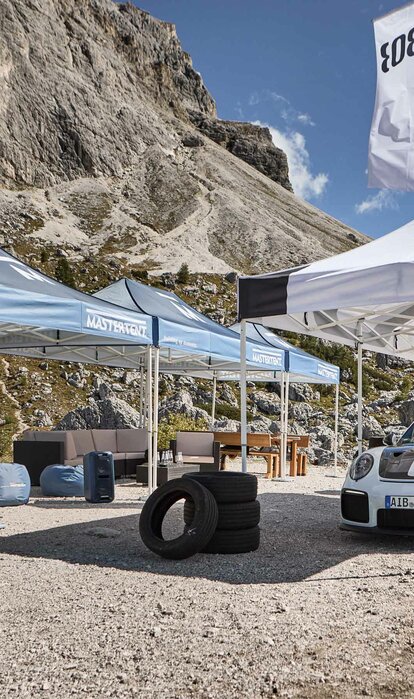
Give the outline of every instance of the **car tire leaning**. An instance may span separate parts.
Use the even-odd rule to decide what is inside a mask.
[[[203,550],[210,540],[216,530],[218,518],[218,508],[213,494],[199,482],[195,480],[181,478],[172,480],[161,486],[150,495],[144,505],[140,516],[139,529],[143,542],[150,550],[164,558],[179,560],[187,558]],[[194,507],[194,515],[190,526],[186,526],[182,534],[173,540],[164,540],[162,534],[162,523],[169,509],[177,502],[183,498],[192,500]]]

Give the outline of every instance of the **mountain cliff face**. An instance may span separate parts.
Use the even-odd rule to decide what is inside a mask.
[[[267,130],[250,124],[218,121],[214,102],[179,42],[173,25],[159,21],[130,4],[118,4],[108,0],[1,0],[0,13],[0,243],[11,245],[23,255],[33,247],[47,244],[65,249],[70,257],[97,256],[104,259],[109,253],[138,270],[175,271],[185,261],[194,272],[262,271],[270,267],[282,267],[340,252],[366,239],[291,194],[286,155],[274,146]]]

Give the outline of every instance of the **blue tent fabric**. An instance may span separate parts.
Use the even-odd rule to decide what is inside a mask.
[[[0,507],[6,507],[27,504],[30,494],[31,483],[29,473],[24,465],[13,463],[0,463]]]
[[[64,497],[69,497],[84,496],[84,473],[82,465],[76,466],[69,466],[56,464],[47,466],[42,472],[40,476],[40,485],[43,495],[47,496]]]
[[[207,355],[218,359],[222,358],[240,364],[240,336],[232,330],[215,322],[189,305],[172,292],[146,285],[124,278],[97,292],[94,296],[126,309],[152,315],[156,318],[154,334],[156,344],[162,348],[169,348],[190,353]],[[253,338],[247,342],[246,354],[248,363],[262,369],[278,371],[284,371],[286,361],[284,348],[269,345]]]
[[[66,286],[34,269],[20,260],[0,249],[0,328],[6,328],[0,338],[0,351],[11,348],[54,347],[58,344],[68,347],[90,346],[94,347],[120,345],[148,345],[153,343],[152,332],[153,318],[134,309],[133,313]]]
[[[247,337],[257,342],[261,342],[273,347],[284,349],[286,353],[286,357],[287,361],[285,370],[289,373],[292,381],[313,383],[339,384],[340,380],[340,371],[339,367],[324,361],[312,355],[282,339],[269,329],[259,324],[251,322],[246,322]],[[240,332],[240,324],[236,324],[231,327],[237,332]]]

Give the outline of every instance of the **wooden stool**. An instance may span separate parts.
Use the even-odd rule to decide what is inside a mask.
[[[294,477],[299,474],[298,473],[298,462],[297,445],[296,441],[293,441],[291,445],[291,450],[290,471],[290,477]]]
[[[306,476],[307,474],[307,455],[306,453],[302,453],[298,455],[298,475],[301,476]]]
[[[273,476],[273,454],[271,459],[267,459],[267,471],[265,477],[267,479],[271,479]]]
[[[281,474],[280,469],[280,456],[278,453],[274,453],[276,454],[273,454],[273,477],[276,478],[280,477]]]

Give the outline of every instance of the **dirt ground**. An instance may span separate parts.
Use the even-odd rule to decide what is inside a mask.
[[[110,505],[91,505],[80,499],[50,499],[35,492],[28,506],[1,510],[1,521],[7,525],[0,533],[0,695],[2,699],[89,697],[196,698],[319,697],[414,697],[414,572],[413,539],[407,538],[362,536],[338,530],[340,479],[328,478],[326,469],[313,469],[309,476],[288,483],[270,482],[259,476],[259,495],[262,511],[260,549],[254,553],[235,556],[199,555],[184,561],[164,561],[145,549],[138,535],[139,497],[145,490],[132,482],[117,485],[116,500]],[[183,516],[179,504],[169,518],[168,526],[173,530]]]

